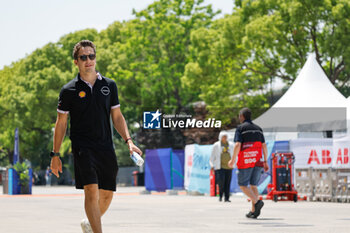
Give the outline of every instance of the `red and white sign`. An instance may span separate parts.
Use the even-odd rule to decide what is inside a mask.
[[[350,162],[349,158],[350,154],[349,155],[350,147],[350,136],[346,136],[348,137],[338,138],[340,139],[334,139],[333,146],[333,152],[332,167],[337,168],[350,168]]]
[[[332,167],[333,155],[333,139],[295,139],[290,141],[290,150],[294,153],[295,157],[295,168],[307,168],[311,167],[316,168],[325,168]]]
[[[262,155],[262,148],[260,140],[255,142],[246,142],[241,145],[241,149],[238,156],[237,164],[237,168],[240,169],[244,169],[254,167],[257,161],[259,161]]]

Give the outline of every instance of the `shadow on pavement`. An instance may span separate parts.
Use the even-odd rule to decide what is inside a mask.
[[[269,222],[271,219],[272,221],[285,220],[282,218],[260,218],[258,219],[251,219],[247,221],[249,222],[240,222],[237,224],[252,225],[260,225],[263,227],[312,227],[315,225],[309,224],[289,224],[281,222]]]

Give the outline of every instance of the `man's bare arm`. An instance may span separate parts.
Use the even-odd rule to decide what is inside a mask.
[[[267,148],[266,143],[263,143],[262,145],[264,160],[264,170],[266,173],[269,169],[269,167],[267,163],[268,152]]]
[[[236,142],[234,148],[233,155],[231,159],[228,163],[228,166],[232,168],[233,168],[236,161],[236,159],[239,153],[241,148],[241,144],[240,142]]]
[[[55,126],[53,144],[53,151],[58,153],[59,151],[65,135],[67,127],[68,115],[68,114],[57,113],[57,118]]]
[[[67,126],[68,114],[57,113],[57,118],[55,126],[53,144],[53,151],[57,153],[59,152],[62,143],[66,132]],[[59,177],[59,172],[63,173],[62,172],[62,164],[60,159],[58,156],[54,156],[51,160],[51,169],[52,173],[58,177]]]
[[[126,122],[124,117],[119,107],[111,110],[111,114],[114,127],[120,135],[124,140],[126,140],[131,137],[130,136]],[[141,155],[142,155],[142,151],[136,146],[134,145],[132,140],[128,140],[127,142],[129,149],[130,155],[134,151]]]

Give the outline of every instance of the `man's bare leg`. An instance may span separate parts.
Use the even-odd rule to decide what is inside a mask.
[[[253,185],[250,186],[252,191],[257,198],[258,200],[259,198],[259,194],[257,186],[251,186]],[[253,201],[252,203],[252,212],[256,211],[255,210],[255,207]]]
[[[252,202],[252,212],[256,211],[255,210],[254,206],[258,200],[258,198],[255,194],[251,188],[251,187],[244,186],[240,186],[240,188],[245,195],[249,197]]]
[[[107,190],[99,189],[99,204],[100,212],[101,216],[106,212],[110,205],[113,198],[113,191]]]
[[[94,233],[102,233],[101,220],[101,214],[99,204],[99,191],[98,186],[99,185],[95,184],[84,185],[85,201],[85,211],[92,229]]]

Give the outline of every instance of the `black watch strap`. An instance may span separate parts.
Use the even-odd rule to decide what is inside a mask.
[[[52,157],[57,156],[59,157],[60,155],[59,151],[58,153],[51,151],[50,154],[51,159]]]

